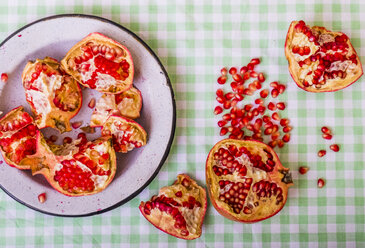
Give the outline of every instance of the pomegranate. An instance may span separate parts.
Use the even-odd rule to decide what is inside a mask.
[[[340,32],[332,32],[323,27],[314,26],[312,27],[306,25],[304,21],[293,21],[290,26],[287,34],[285,46],[285,54],[289,64],[289,70],[293,79],[300,88],[310,92],[327,92],[340,90],[350,85],[360,78],[363,73],[362,66],[358,56],[349,39],[346,35]]]
[[[103,136],[107,136],[112,135],[114,148],[116,152],[121,152],[125,153],[134,149],[134,148],[138,148],[145,145],[147,140],[147,134],[143,127],[134,121],[123,117],[112,115],[107,120],[104,124],[101,131]]]
[[[29,169],[29,166],[24,165],[20,165],[20,163],[26,156],[34,154],[36,151],[36,141],[35,137],[37,132],[39,132],[33,121],[33,118],[26,112],[25,112],[23,107],[19,106],[11,111],[2,118],[0,120],[0,142],[1,152],[6,163],[10,165],[19,169]]]
[[[261,142],[248,140],[225,139],[219,142],[213,147],[208,156],[206,164],[206,180],[209,194],[212,204],[220,214],[229,219],[241,222],[252,223],[266,219],[276,214],[282,209],[287,200],[288,188],[293,185],[289,169],[283,167],[278,157],[272,148]]]
[[[103,93],[116,94],[120,93],[130,88],[132,85],[134,73],[134,68],[131,55],[127,49],[119,43],[99,33],[91,33],[75,45],[70,49],[61,63],[66,72],[71,75],[80,83],[85,86]]]
[[[108,186],[114,177],[116,170],[116,159],[115,152],[112,146],[112,141],[110,136],[100,138],[91,142],[87,140],[85,134],[79,134],[79,137],[71,143],[67,143],[64,145],[48,145],[42,135],[37,134],[37,152],[33,155],[27,157],[21,161],[22,164],[30,166],[33,175],[40,174],[44,175],[53,188],[65,195],[70,196],[81,196],[94,194],[100,192]]]
[[[120,115],[132,119],[137,119],[140,115],[140,111],[142,107],[142,98],[141,93],[137,88],[132,87],[132,88],[119,94],[113,95],[109,94],[105,94],[100,98],[96,104],[96,106],[91,118],[90,126],[94,127],[95,126],[102,126],[109,116],[114,115]]]
[[[47,57],[42,60],[38,59],[34,62],[31,61],[27,63],[22,75],[23,86],[25,90],[26,100],[30,104],[32,112],[35,114],[35,122],[38,128],[51,127],[58,129],[61,133],[64,132],[71,131],[70,119],[76,115],[80,109],[82,104],[82,95],[80,87],[74,79],[68,75],[67,76],[61,68],[58,61],[49,57]]]
[[[161,188],[158,195],[153,196],[150,201],[144,202],[142,201],[139,208],[143,216],[152,224],[159,229],[169,234],[178,238],[190,240],[195,239],[200,237],[202,232],[202,226],[207,207],[207,198],[205,189],[199,185],[187,175],[183,174],[179,174],[173,185]]]

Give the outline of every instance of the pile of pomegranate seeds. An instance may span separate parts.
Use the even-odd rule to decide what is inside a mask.
[[[218,126],[221,128],[220,133],[221,136],[228,134],[229,138],[249,140],[256,140],[264,142],[264,136],[269,137],[265,141],[269,146],[273,148],[277,146],[280,148],[286,143],[290,141],[290,132],[292,128],[289,124],[289,119],[280,117],[280,111],[284,111],[287,105],[283,102],[272,100],[285,92],[286,86],[277,82],[272,82],[264,88],[265,77],[263,73],[255,71],[255,67],[260,63],[260,58],[254,58],[247,65],[240,68],[240,70],[232,66],[229,70],[222,68],[221,73],[217,80],[219,85],[226,85],[229,75],[233,78],[229,85],[229,90],[225,91],[222,87],[216,91],[216,99],[219,104],[214,110],[215,115],[223,114],[222,119],[218,121]],[[256,99],[251,99],[257,90],[259,93]],[[243,101],[245,98],[250,100]]]
[[[5,83],[6,81],[7,83],[8,77],[7,73],[2,73],[1,76],[1,81]]]
[[[322,137],[325,139],[330,140],[332,139],[333,135],[331,131],[328,127],[324,126],[321,129],[322,133]],[[338,152],[340,149],[338,144],[332,144],[331,146],[330,144],[330,149],[335,152]],[[318,151],[318,157],[324,157],[322,156],[326,155],[326,150],[322,150]]]

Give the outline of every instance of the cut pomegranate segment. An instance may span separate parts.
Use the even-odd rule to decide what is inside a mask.
[[[143,127],[134,121],[123,117],[111,115],[104,124],[101,131],[103,136],[112,136],[113,140],[113,145],[116,152],[121,152],[125,153],[134,149],[141,147],[145,145],[147,140],[147,134]]]
[[[134,73],[134,67],[131,54],[126,47],[100,33],[92,33],[76,44],[70,49],[61,63],[66,72],[76,79],[80,83],[85,86],[103,93],[113,94],[117,94],[129,89],[132,85]]]
[[[20,106],[7,113],[4,117],[0,119],[0,143],[1,153],[6,163],[13,167],[20,169],[28,169],[31,167],[24,165],[19,164],[26,156],[34,154],[36,151],[36,141],[35,137],[38,132],[38,129],[34,123],[32,117],[26,112],[25,112],[23,107]]]
[[[217,143],[211,150],[208,156],[206,164],[206,180],[209,194],[212,204],[220,214],[229,219],[242,222],[251,223],[266,219],[278,213],[283,207],[287,199],[288,188],[292,185],[291,175],[288,169],[283,167],[273,149],[263,143],[255,141],[226,139]]]
[[[348,37],[344,34],[340,32],[332,32],[323,27],[314,26],[312,27],[308,26],[302,21],[293,21],[290,26],[287,34],[285,46],[285,54],[289,64],[289,70],[293,79],[300,88],[310,92],[323,92],[336,91],[344,88],[350,85],[360,78],[363,73],[362,66],[357,54]]]
[[[133,87],[119,94],[112,95],[110,94],[103,94],[96,104],[95,109],[91,117],[90,125],[91,127],[102,126],[108,118],[112,115],[120,115],[127,118],[131,119],[135,119],[139,117],[142,106],[142,96],[140,91]]]
[[[201,237],[203,221],[205,216],[207,205],[207,198],[205,189],[197,184],[197,183],[188,176],[184,174],[179,174],[173,185],[161,188],[158,195],[153,196],[150,201],[144,202],[142,201],[139,207],[141,213],[149,222],[162,231],[178,238],[189,240],[195,239]]]
[[[87,140],[85,135],[79,135],[78,139],[64,145],[56,145],[48,146],[40,133],[37,136],[37,151],[34,155],[28,156],[20,162],[23,164],[30,166],[33,175],[40,174],[44,176],[54,189],[68,196],[79,196],[95,194],[106,188],[112,180],[116,171],[116,159],[115,152],[112,145],[112,141],[110,137],[103,137],[91,142]]]
[[[58,129],[61,133],[64,132],[71,131],[70,119],[76,115],[80,109],[82,104],[82,95],[80,87],[74,79],[63,72],[58,61],[49,57],[47,57],[42,60],[38,59],[34,62],[28,62],[22,73],[22,80],[27,102],[30,104],[31,109],[35,116],[35,122],[38,128],[52,127]]]

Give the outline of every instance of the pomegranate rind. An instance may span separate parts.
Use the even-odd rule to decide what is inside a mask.
[[[130,119],[121,116],[111,115],[104,124],[101,131],[102,135],[108,135],[106,136],[112,135],[113,137],[114,148],[116,149],[116,152],[121,152],[125,153],[132,150],[137,147],[141,147],[147,144],[147,133],[141,125],[134,121]],[[131,136],[127,144],[123,144],[123,139],[119,141],[120,135],[124,135],[126,128]],[[119,149],[116,147],[123,147],[123,149]],[[123,130],[120,129],[123,128]]]
[[[206,190],[200,186],[192,179],[188,175],[184,174],[179,174],[176,181],[170,186],[166,186],[160,189],[158,196],[164,195],[164,196],[173,198],[176,201],[181,204],[185,199],[186,201],[190,195],[197,199],[201,202],[201,207],[194,207],[193,215],[197,216],[195,224],[196,224],[195,232],[193,234],[191,227],[188,227],[189,235],[185,236],[181,235],[178,229],[175,228],[173,222],[174,220],[170,214],[164,213],[157,209],[152,210],[151,213],[152,214],[148,215],[144,212],[145,205],[146,203],[142,201],[139,207],[141,214],[153,225],[160,230],[168,234],[181,239],[190,240],[196,239],[200,237],[202,233],[202,227],[204,220],[206,212],[207,206],[207,197]],[[184,179],[188,180],[191,183],[188,189],[181,184]],[[182,193],[182,197],[178,197],[174,194],[179,191],[183,192]],[[180,210],[185,207],[178,207]],[[185,215],[190,214],[187,211]],[[154,212],[152,215],[153,210]]]
[[[295,33],[295,27],[300,21],[293,21],[290,25],[287,33],[285,45],[285,55],[288,61],[288,65],[289,71],[294,81],[298,87],[306,91],[314,93],[325,92],[331,92],[340,90],[345,88],[349,86],[355,82],[363,75],[363,71],[361,62],[358,56],[349,39],[348,39],[347,43],[352,53],[356,55],[357,63],[355,73],[350,77],[347,76],[343,79],[331,79],[327,80],[326,84],[319,88],[308,86],[310,87],[305,87],[303,83],[304,80],[299,79],[299,73],[301,69],[292,52],[292,43]],[[335,36],[340,36],[345,33],[339,32],[333,32],[323,27],[314,26],[310,28],[316,32],[323,34],[324,33],[329,33]]]
[[[37,58],[36,61],[29,61],[25,67],[22,74],[22,79],[24,90],[25,88],[26,99],[30,106],[32,111],[35,116],[35,123],[40,129],[50,127],[57,129],[62,133],[67,132],[72,130],[70,120],[80,111],[82,104],[82,92],[80,86],[73,78],[68,75],[64,74],[63,70],[61,69],[60,64],[56,59],[50,57],[46,57],[42,60]],[[27,89],[25,85],[32,78],[32,74],[36,71],[36,64],[40,64],[39,63],[47,65],[60,74],[58,75],[48,76],[42,71],[39,77],[42,77],[42,81],[40,86],[44,89],[39,90],[44,98],[47,105],[47,112],[34,105],[33,101],[39,102],[39,99],[35,100],[31,97],[31,93],[35,91],[31,89]],[[65,104],[72,104],[74,107],[71,112],[62,110],[55,105],[54,100],[57,86],[61,87],[62,84],[65,85],[64,90],[57,92],[57,97],[61,97]],[[46,80],[51,78],[52,77],[53,84]]]
[[[70,59],[74,59],[78,56],[82,55],[81,47],[90,42],[95,43],[99,45],[106,45],[110,47],[117,47],[121,49],[125,52],[126,56],[124,58],[129,64],[130,66],[128,70],[129,74],[127,78],[124,81],[120,80],[116,80],[116,84],[108,88],[110,89],[104,89],[101,87],[97,87],[94,89],[102,93],[113,94],[118,94],[131,88],[132,86],[134,74],[134,66],[132,57],[129,51],[126,47],[122,45],[118,42],[98,32],[93,32],[95,33],[91,33],[73,46],[67,53],[65,57],[61,60],[61,64],[65,71],[73,77],[82,85],[86,87],[90,88],[90,86],[82,81],[81,75],[77,70],[73,70],[68,64]]]
[[[11,121],[25,113],[24,107],[23,106],[19,106],[19,107],[13,109],[0,119],[0,125],[4,125],[6,122]],[[8,153],[4,151],[0,148],[1,153],[5,161],[9,166],[14,167],[21,170],[26,170],[30,169],[30,166],[26,165],[22,165],[20,160],[20,164],[13,161],[9,157],[9,153]],[[30,115],[32,122],[18,129],[17,129],[10,131],[4,132],[0,132],[0,138],[2,138],[5,136],[11,136],[22,129],[33,123],[34,124],[33,118]],[[40,132],[36,129],[36,133]]]
[[[292,182],[288,183],[283,183],[284,173],[289,173],[289,169],[282,166],[278,157],[274,150],[270,147],[262,142],[250,140],[224,139],[215,144],[208,155],[206,163],[206,181],[209,195],[211,202],[219,214],[220,214],[224,217],[234,221],[246,223],[253,223],[267,219],[277,214],[284,206],[287,200],[288,188],[294,184]],[[254,211],[252,214],[244,214],[242,210],[239,214],[236,214],[230,206],[219,200],[219,186],[218,181],[221,179],[231,180],[235,178],[231,175],[229,175],[224,178],[216,175],[213,170],[214,153],[218,151],[222,147],[226,148],[230,145],[234,145],[239,148],[244,146],[252,153],[256,154],[264,149],[270,152],[276,165],[272,172],[267,172],[268,178],[266,180],[274,182],[283,189],[283,200],[277,207],[272,201],[268,204],[260,204],[259,210]],[[252,186],[257,182],[261,180],[255,180],[254,177],[250,188],[250,192],[252,195]]]
[[[70,192],[63,189],[58,182],[54,180],[56,170],[62,161],[69,159],[73,159],[73,155],[77,153],[79,150],[77,146],[79,140],[75,140],[73,143],[64,145],[53,145],[49,146],[40,132],[37,136],[37,153],[27,157],[20,162],[23,164],[29,166],[32,172],[32,175],[42,174],[54,189],[63,194],[70,197],[92,195],[103,191],[112,181],[115,175],[117,166],[116,163],[116,155],[112,145],[112,141],[111,137],[102,137],[93,141],[92,144],[98,144],[102,143],[105,147],[109,156],[108,163],[102,167],[106,167],[110,170],[110,174],[102,185],[92,191],[84,192]]]
[[[108,118],[112,115],[119,115],[131,119],[135,119],[140,117],[140,113],[142,106],[142,96],[140,91],[133,87],[119,94],[115,95],[107,94],[103,94],[96,104],[95,108],[91,117],[90,124],[91,127],[95,127],[102,126]],[[117,100],[115,100],[119,97],[124,99],[117,104]]]

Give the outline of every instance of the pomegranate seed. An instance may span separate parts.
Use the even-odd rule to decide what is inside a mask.
[[[227,75],[227,69],[225,67],[221,69],[221,75],[223,76]]]
[[[214,114],[217,115],[223,112],[223,111],[222,107],[218,106],[216,106],[214,110]]]
[[[258,81],[260,82],[264,82],[265,81],[265,77],[263,73],[259,73],[258,76]]]
[[[224,95],[224,93],[222,89],[218,89],[216,92],[216,95],[219,97],[223,97]]]
[[[254,71],[250,72],[250,77],[253,78],[257,78],[258,77],[258,73]]]
[[[273,102],[269,102],[268,106],[267,106],[269,110],[273,111],[276,110],[276,106]]]
[[[65,137],[63,140],[63,144],[67,144],[72,142],[72,138],[69,137]]]
[[[229,72],[232,76],[233,75],[237,73],[237,69],[235,67],[231,67],[229,70]]]
[[[78,122],[74,122],[71,124],[74,129],[76,129],[80,127],[82,125],[83,121],[76,121]]]
[[[278,147],[281,148],[283,147],[285,143],[284,142],[284,141],[280,139],[278,140],[277,141]]]
[[[249,69],[245,66],[243,66],[242,68],[241,66],[240,72],[243,76],[248,70]]]
[[[2,73],[1,76],[1,81],[5,83],[6,81],[7,83],[8,78],[8,74],[6,73]]]
[[[338,152],[340,149],[338,145],[336,144],[332,144],[331,146],[330,144],[330,149],[334,151],[334,152]]]
[[[227,123],[227,121],[221,120],[222,121],[218,121],[218,123],[217,123],[219,127],[222,127],[226,125]]]
[[[321,128],[322,133],[329,134],[331,134],[331,131],[328,127],[324,126]]]
[[[279,95],[279,91],[277,89],[273,89],[271,92],[271,96],[274,98],[275,98]]]
[[[310,168],[306,166],[302,166],[300,167],[299,168],[299,173],[302,174],[302,175],[307,173],[309,169]]]
[[[222,120],[230,121],[231,119],[231,115],[227,113],[228,114],[224,114],[222,118],[224,119]]]
[[[276,112],[275,111],[272,115],[272,119],[276,120],[280,120],[280,117],[278,113]]]
[[[283,132],[287,133],[291,131],[292,129],[292,127],[290,126],[286,126],[283,128]]]
[[[216,98],[217,102],[223,104],[225,101],[226,100],[222,97],[218,96]]]
[[[272,82],[271,81],[270,86],[275,89],[278,88],[278,82],[274,81],[276,82]]]
[[[221,84],[222,85],[226,83],[227,79],[227,77],[225,76],[220,76],[217,80],[218,84]]]
[[[289,120],[289,119],[284,118],[280,120],[280,125],[284,127],[288,125],[290,121]]]
[[[255,104],[261,105],[265,102],[261,99],[259,98],[255,100]]]
[[[225,109],[229,109],[231,106],[231,102],[229,101],[225,101],[223,104],[223,108]]]
[[[253,58],[252,60],[251,58],[250,64],[255,65],[260,64],[260,59],[258,58]]]
[[[242,76],[238,74],[234,74],[232,77],[234,81],[239,82],[243,81],[243,80]]]
[[[227,134],[228,130],[226,127],[222,127],[220,132],[220,136],[223,136]]]
[[[323,188],[325,186],[325,182],[324,179],[320,178],[319,178],[317,182],[318,189],[319,188]]]
[[[285,85],[280,84],[278,87],[279,93],[282,94],[285,90],[286,89]]]
[[[44,203],[46,200],[46,194],[44,193],[42,193],[38,195],[38,200],[40,203]]]
[[[282,138],[282,141],[286,143],[288,143],[290,140],[290,134],[286,133]]]
[[[269,92],[269,90],[267,89],[265,89],[261,91],[260,94],[261,98],[266,98],[268,96]]]
[[[276,105],[279,110],[284,110],[285,108],[286,107],[284,102],[278,102],[280,103],[276,103],[278,104]]]
[[[228,94],[227,92],[224,96],[227,100],[231,100],[235,95],[234,93],[230,92]]]
[[[324,157],[322,156],[326,155],[326,150],[321,150],[319,151],[318,152],[318,157]]]
[[[332,139],[332,135],[330,134],[325,133],[323,134],[322,135],[323,138],[328,140]]]
[[[252,104],[247,104],[244,106],[244,110],[248,112],[250,111],[253,106]]]
[[[96,102],[95,98],[93,98],[89,101],[88,106],[88,107],[92,109],[93,108],[95,107]]]

